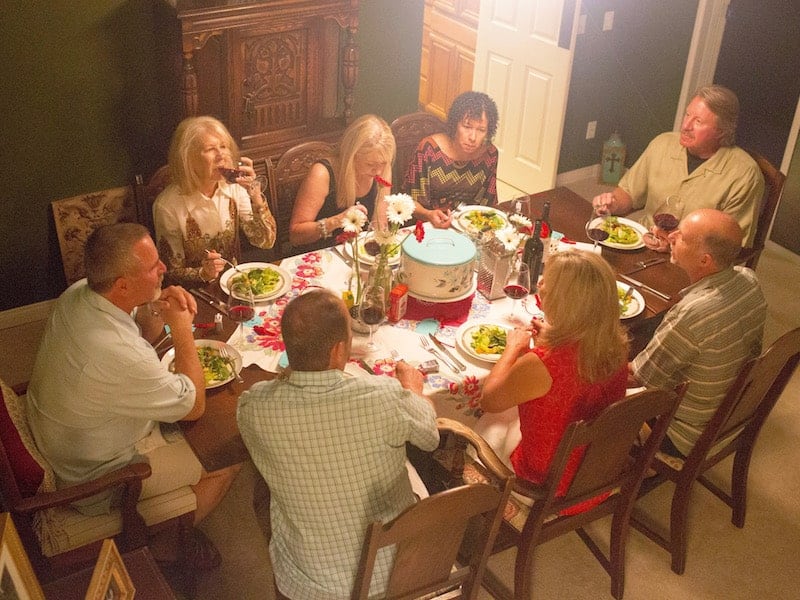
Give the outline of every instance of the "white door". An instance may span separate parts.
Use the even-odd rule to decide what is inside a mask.
[[[581,0],[481,0],[473,88],[488,93],[498,105],[500,120],[495,142],[499,150],[498,185],[500,190],[511,188],[528,194],[554,187],[567,101],[576,30]],[[559,45],[562,21],[570,26]],[[500,200],[510,199],[500,191]]]

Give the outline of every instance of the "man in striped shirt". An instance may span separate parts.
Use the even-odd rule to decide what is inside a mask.
[[[662,450],[677,456],[688,455],[745,362],[760,353],[766,313],[766,302],[754,272],[747,268],[734,266],[743,238],[742,229],[730,215],[714,209],[700,209],[689,214],[669,237],[672,262],[686,270],[691,284],[681,291],[682,299],[668,311],[649,344],[630,364],[631,375],[641,385],[670,389],[685,379],[689,383],[686,393],[669,428]]]

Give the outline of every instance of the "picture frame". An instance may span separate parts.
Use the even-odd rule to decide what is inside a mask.
[[[27,600],[45,600],[43,592],[11,517],[10,513],[0,513],[0,598]]]
[[[105,539],[102,547],[84,600],[133,600],[135,593],[135,588],[113,539]]]

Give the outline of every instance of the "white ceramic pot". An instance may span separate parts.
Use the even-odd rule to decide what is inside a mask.
[[[475,245],[469,238],[453,230],[434,229],[429,223],[425,223],[425,238],[419,243],[412,234],[403,243],[400,265],[404,281],[408,286],[410,294],[420,299],[437,302],[446,302],[462,298],[474,291],[474,275],[473,264],[476,254]]]

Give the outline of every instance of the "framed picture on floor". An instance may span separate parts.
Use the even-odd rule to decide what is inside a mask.
[[[103,544],[84,600],[130,600],[134,598],[135,590],[134,586],[115,543],[112,539],[105,539]]]
[[[44,600],[44,595],[9,513],[1,513],[0,518],[0,599],[27,600]]]

